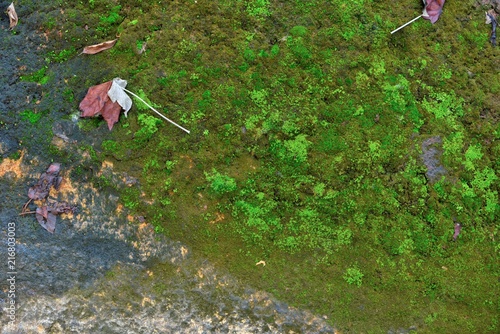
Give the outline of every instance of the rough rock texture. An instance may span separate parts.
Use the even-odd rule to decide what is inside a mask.
[[[439,157],[441,156],[442,150],[441,152],[442,141],[440,136],[434,136],[427,139],[422,142],[422,152],[421,158],[423,162],[427,169],[426,176],[431,182],[438,181],[440,177],[446,174],[446,169],[440,164]]]
[[[6,313],[2,314],[1,333],[114,333],[217,332],[224,333],[259,332],[281,333],[289,331],[317,333],[334,331],[323,318],[287,306],[266,293],[241,286],[229,276],[220,273],[207,262],[192,257],[187,246],[155,234],[152,226],[142,219],[131,218],[114,195],[99,190],[84,182],[74,182],[63,166],[61,173],[63,180],[58,192],[51,194],[59,200],[79,203],[80,209],[77,214],[58,217],[56,232],[51,235],[38,226],[33,216],[19,216],[15,203],[20,208],[26,195],[25,179],[36,179],[44,169],[29,164],[23,156],[18,163],[21,175],[0,184],[1,192],[15,196],[0,211],[2,226],[1,240],[6,242],[7,222],[16,222],[16,292],[18,305],[16,326],[7,326]],[[114,173],[111,163],[105,163],[98,172],[120,186],[140,186],[126,175]],[[5,290],[0,293],[0,307],[4,308],[8,299]],[[0,261],[6,263],[6,252],[1,252]],[[0,281],[5,282],[7,278],[3,270]]]

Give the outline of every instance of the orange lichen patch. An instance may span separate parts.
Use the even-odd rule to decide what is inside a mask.
[[[97,176],[101,176],[104,170],[107,169],[113,169],[114,166],[112,162],[106,160],[102,162],[101,168],[100,170],[97,174]]]
[[[188,253],[188,249],[183,246],[181,248],[181,253],[183,258],[184,258],[186,257]]]
[[[79,192],[76,188],[72,183],[69,174],[69,172],[63,174],[62,176],[62,180],[57,191],[56,191],[52,187],[50,195],[57,198],[57,194],[59,194],[65,197],[72,198]]]
[[[25,153],[25,151],[21,151],[21,155],[19,159],[15,160],[8,158],[4,159],[0,164],[0,177],[3,177],[6,173],[11,172],[15,174],[17,179],[23,175],[23,170],[25,170],[25,168],[22,162],[23,162],[23,158]]]
[[[102,176],[105,170],[112,170],[114,166],[112,162],[106,160],[102,162],[101,167],[98,173],[97,174],[98,177]]]
[[[127,217],[126,217],[129,222],[133,222],[134,221],[134,217],[131,215],[127,215]]]
[[[216,214],[216,218],[208,223],[211,224],[212,224],[220,222],[224,220],[225,218],[224,214],[223,214],[219,212],[214,213]]]
[[[123,210],[124,206],[122,204],[118,203],[115,211],[116,211],[117,214],[119,214],[123,212]]]
[[[61,138],[56,136],[54,136],[51,141],[51,144],[60,149],[64,148],[66,145],[65,141]]]
[[[145,223],[141,223],[138,227],[139,232],[140,232],[149,226],[148,223],[144,222]]]
[[[203,278],[204,277],[204,273],[203,273],[202,269],[199,269],[197,273],[197,274],[199,278]]]

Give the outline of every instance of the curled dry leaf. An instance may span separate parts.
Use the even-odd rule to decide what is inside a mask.
[[[85,54],[95,54],[100,52],[111,48],[116,44],[117,40],[117,39],[109,41],[93,45],[87,46],[83,49],[82,53]]]
[[[54,233],[56,225],[56,216],[63,213],[73,213],[77,212],[77,207],[69,204],[70,203],[64,201],[60,202],[49,202],[47,199],[49,195],[50,188],[54,187],[57,191],[63,178],[59,176],[61,167],[61,163],[52,163],[48,168],[45,173],[42,174],[37,184],[29,189],[28,194],[30,200],[25,204],[24,209],[27,207],[31,200],[39,200],[43,202],[37,204],[36,212],[24,212],[21,214],[35,213],[36,218],[40,225],[50,233]]]
[[[486,15],[486,24],[490,24],[492,25],[492,29],[490,37],[490,41],[494,47],[495,45],[496,47],[496,29],[498,24],[497,17],[498,14],[496,13],[494,9],[492,9],[485,13]]]
[[[56,202],[50,203],[37,208],[35,212],[36,214],[36,218],[40,225],[44,228],[50,233],[54,233],[56,225],[56,216],[63,213],[74,213],[77,211],[77,207],[71,205],[64,201],[62,202]]]
[[[60,163],[52,163],[49,167],[46,172],[42,174],[37,184],[32,187],[28,189],[28,197],[32,200],[42,200],[48,197],[51,187],[53,187],[57,190],[63,178],[59,176],[60,168],[61,167]]]
[[[14,7],[14,4],[12,3],[8,6],[7,11],[7,13],[9,17],[10,23],[10,29],[12,29],[17,25],[18,21],[18,17]]]
[[[497,23],[497,18],[498,14],[496,13],[494,9],[490,9],[489,11],[485,12],[486,16],[486,22],[484,23],[488,24]]]
[[[36,210],[36,218],[40,225],[50,233],[54,233],[56,224],[56,216],[50,212],[49,211],[47,206],[41,206],[43,207],[38,207]]]

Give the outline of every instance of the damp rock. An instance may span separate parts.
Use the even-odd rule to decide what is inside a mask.
[[[63,140],[68,143],[71,143],[75,141],[73,138],[75,134],[78,130],[78,128],[76,124],[70,121],[64,120],[60,120],[62,121],[56,121],[53,126],[52,129],[53,134],[57,137],[62,139]]]
[[[15,152],[18,150],[19,146],[16,140],[10,136],[4,134],[0,134],[0,153],[2,157],[6,157]]]
[[[427,169],[426,174],[427,178],[432,182],[436,181],[446,174],[446,170],[441,164],[439,160],[442,154],[442,140],[440,136],[433,136],[423,141],[422,146],[422,155],[420,156],[423,162]]]

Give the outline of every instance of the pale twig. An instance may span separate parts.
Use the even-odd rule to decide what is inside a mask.
[[[19,216],[29,214],[34,214],[37,212],[35,211],[31,211],[27,212],[23,212],[19,214]]]
[[[391,32],[391,34],[392,34],[408,25],[412,23],[424,15],[421,15],[408,22],[396,29]]]
[[[129,90],[125,88],[121,87],[123,90],[129,93],[140,100],[141,101],[147,106],[161,117],[174,125],[178,127],[189,134],[191,132],[166,117],[151,106],[145,101],[137,95]]]

